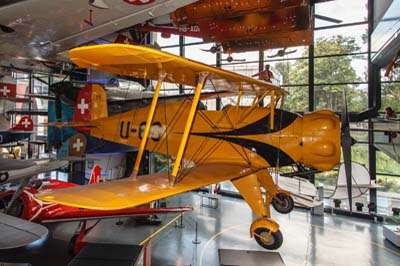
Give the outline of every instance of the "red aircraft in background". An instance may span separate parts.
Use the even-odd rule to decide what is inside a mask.
[[[193,37],[202,38],[204,42],[214,42],[222,46],[224,52],[229,53],[262,50],[292,46],[308,45],[312,43],[313,39],[310,0],[297,0],[277,1],[273,0],[259,1],[224,1],[202,0],[178,9],[169,15],[169,19],[163,21],[158,18],[141,25],[137,25],[135,29],[141,31],[148,31],[161,32],[163,37],[168,37],[172,34]]]
[[[44,202],[39,200],[34,197],[36,193],[78,186],[77,184],[56,180],[37,180],[24,189],[18,198],[7,211],[7,214],[26,220],[37,223],[50,223],[72,221],[82,221],[79,227],[79,232],[72,237],[70,246],[71,248],[70,252],[76,254],[86,243],[85,238],[88,233],[95,227],[96,223],[92,226],[88,227],[86,223],[87,220],[99,220],[103,218],[108,218],[134,216],[148,217],[153,214],[168,213],[180,213],[193,210],[189,207],[159,208],[151,208],[147,205],[140,207],[109,211],[99,210],[93,210],[71,207],[49,202]],[[12,189],[0,193],[0,212],[7,209],[7,206],[16,191]],[[97,165],[93,167],[90,180],[88,185],[100,182],[101,168]]]

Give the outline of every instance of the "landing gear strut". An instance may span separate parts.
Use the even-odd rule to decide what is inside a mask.
[[[260,218],[252,223],[250,230],[250,236],[255,238],[258,244],[264,248],[270,250],[278,249],[283,244],[283,236],[279,229],[279,225],[274,221],[270,219],[271,215],[270,210],[271,203],[277,211],[281,213],[288,213],[292,211],[294,206],[294,202],[289,192],[277,188],[270,175],[267,169],[262,169],[257,172],[232,181],[235,186],[252,209],[254,214]],[[265,192],[265,197],[263,194],[261,188],[264,188]]]

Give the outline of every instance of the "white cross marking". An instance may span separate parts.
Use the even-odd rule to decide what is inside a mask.
[[[2,90],[1,88],[0,91],[2,92],[3,96],[7,96],[7,94],[11,92],[10,88],[9,90],[7,86],[3,86]]]
[[[90,108],[88,107],[90,106],[86,103],[85,102],[85,98],[82,98],[81,101],[82,102],[77,105],[78,109],[80,109],[81,114],[84,114],[86,109]]]
[[[28,128],[31,124],[31,122],[27,119],[25,119],[22,121],[22,125],[26,128]]]
[[[76,149],[77,152],[80,152],[81,147],[85,146],[84,145],[83,141],[82,143],[81,140],[78,138],[77,138],[75,143],[73,144],[73,148]]]

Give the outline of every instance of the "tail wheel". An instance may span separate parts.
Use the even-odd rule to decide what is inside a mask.
[[[284,193],[279,193],[273,198],[272,203],[274,209],[280,213],[285,214],[289,213],[293,210],[294,206],[294,201],[292,197],[291,196]]]
[[[275,232],[270,231],[270,229],[262,227],[258,227],[254,232],[254,237],[258,244],[264,248],[269,250],[273,250],[277,249],[282,245],[283,241],[283,237],[279,229]]]

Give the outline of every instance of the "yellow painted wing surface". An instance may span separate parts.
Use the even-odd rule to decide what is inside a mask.
[[[40,193],[34,196],[38,199],[81,208],[104,210],[112,210],[132,207],[185,192],[205,186],[227,180],[238,178],[253,173],[256,171],[246,166],[242,166],[235,164],[211,163],[197,166],[190,169],[179,183],[174,186],[169,186],[167,173],[140,176],[135,180],[131,178],[118,180],[104,183],[82,186],[49,192]]]
[[[73,49],[69,51],[69,56],[72,61],[80,67],[97,69],[97,70],[152,80],[158,80],[160,72],[166,74],[165,82],[182,84],[196,87],[199,73],[205,72],[209,74],[208,78],[210,79],[217,90],[226,90],[236,92],[241,92],[260,95],[266,92],[274,90],[276,98],[284,95],[284,90],[271,84],[242,75],[197,62],[165,52],[148,47],[123,44],[105,44],[103,45],[88,46]]]

